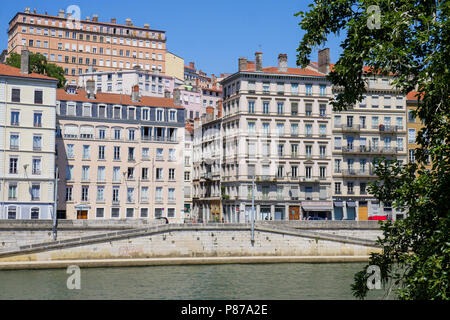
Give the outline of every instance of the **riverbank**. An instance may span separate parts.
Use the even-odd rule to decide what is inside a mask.
[[[246,257],[204,257],[182,258],[160,258],[138,259],[103,259],[81,260],[36,261],[8,262],[0,262],[0,270],[28,270],[51,269],[64,269],[71,265],[76,265],[82,268],[126,267],[153,266],[190,265],[209,265],[232,264],[261,264],[284,263],[361,263],[369,261],[369,256],[248,256]]]

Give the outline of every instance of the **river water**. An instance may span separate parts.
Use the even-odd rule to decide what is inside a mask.
[[[71,300],[83,299],[106,300],[129,299],[140,300],[265,300],[354,299],[350,288],[355,273],[363,268],[366,264],[356,263],[329,263],[319,264],[297,263],[279,263],[275,264],[254,264],[175,266],[163,266],[116,268],[89,268],[81,269],[81,290],[69,290],[66,283],[69,276],[65,269],[39,270],[0,271],[0,299],[39,299],[50,300],[54,299]],[[369,291],[368,299],[381,299],[384,293],[381,289]]]

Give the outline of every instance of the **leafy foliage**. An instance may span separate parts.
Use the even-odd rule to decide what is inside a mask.
[[[43,55],[30,52],[29,61],[29,72],[32,72],[49,76],[55,78],[59,80],[58,84],[58,88],[64,87],[66,81],[63,68],[57,65],[52,63],[48,63],[46,58]],[[6,60],[6,64],[17,68],[21,68],[21,56],[17,53],[13,52]]]
[[[376,169],[379,179],[369,187],[369,191],[379,200],[407,211],[407,217],[403,220],[380,222],[384,237],[377,240],[384,252],[371,254],[369,265],[379,265],[383,284],[391,281],[398,299],[449,299],[450,203],[450,128],[449,121],[450,111],[449,102],[450,30],[448,1],[440,0],[377,0],[316,0],[309,11],[296,13],[302,19],[299,24],[306,32],[298,47],[297,64],[306,67],[313,48],[324,44],[329,34],[345,32],[346,36],[341,45],[343,52],[333,69],[327,77],[334,85],[344,88],[331,103],[335,111],[341,111],[361,100],[364,93],[367,78],[376,73],[392,75],[393,85],[405,95],[414,90],[419,92],[416,114],[424,124],[424,128],[417,135],[416,163],[401,164],[395,161],[380,160]],[[367,294],[365,269],[355,275],[355,282],[352,287],[355,297],[364,298]],[[368,21],[374,18],[369,9],[371,5],[377,5],[381,13],[380,28],[368,28]],[[429,160],[432,164],[430,169],[425,168]]]

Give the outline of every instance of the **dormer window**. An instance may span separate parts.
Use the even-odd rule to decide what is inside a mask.
[[[163,116],[163,111],[162,109],[158,109],[156,112],[156,121],[164,121]]]

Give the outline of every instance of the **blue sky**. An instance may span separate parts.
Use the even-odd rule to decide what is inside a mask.
[[[102,0],[88,1],[61,0],[57,1],[45,0],[15,0],[2,3],[0,14],[3,32],[0,32],[0,51],[7,48],[7,33],[8,23],[18,11],[23,11],[25,7],[36,8],[37,12],[42,14],[46,11],[51,15],[57,15],[59,9],[65,9],[71,5],[78,5],[81,10],[81,19],[98,13],[100,21],[109,22],[112,17],[116,18],[118,23],[124,24],[126,18],[131,18],[134,25],[141,26],[148,22],[152,28],[166,31],[168,50],[184,58],[186,64],[194,60],[196,67],[210,74],[231,73],[237,71],[238,58],[242,56],[254,60],[254,52],[263,51],[263,66],[276,66],[279,52],[288,54],[288,67],[295,67],[296,49],[303,33],[298,25],[299,20],[293,13],[307,10],[312,0],[239,0],[216,1],[195,0],[191,1],[165,0],[154,1],[150,0],[106,1]],[[330,36],[328,43],[324,47],[330,47],[331,62],[336,62],[341,52],[339,37]],[[313,52],[311,59],[317,62],[317,52]]]

